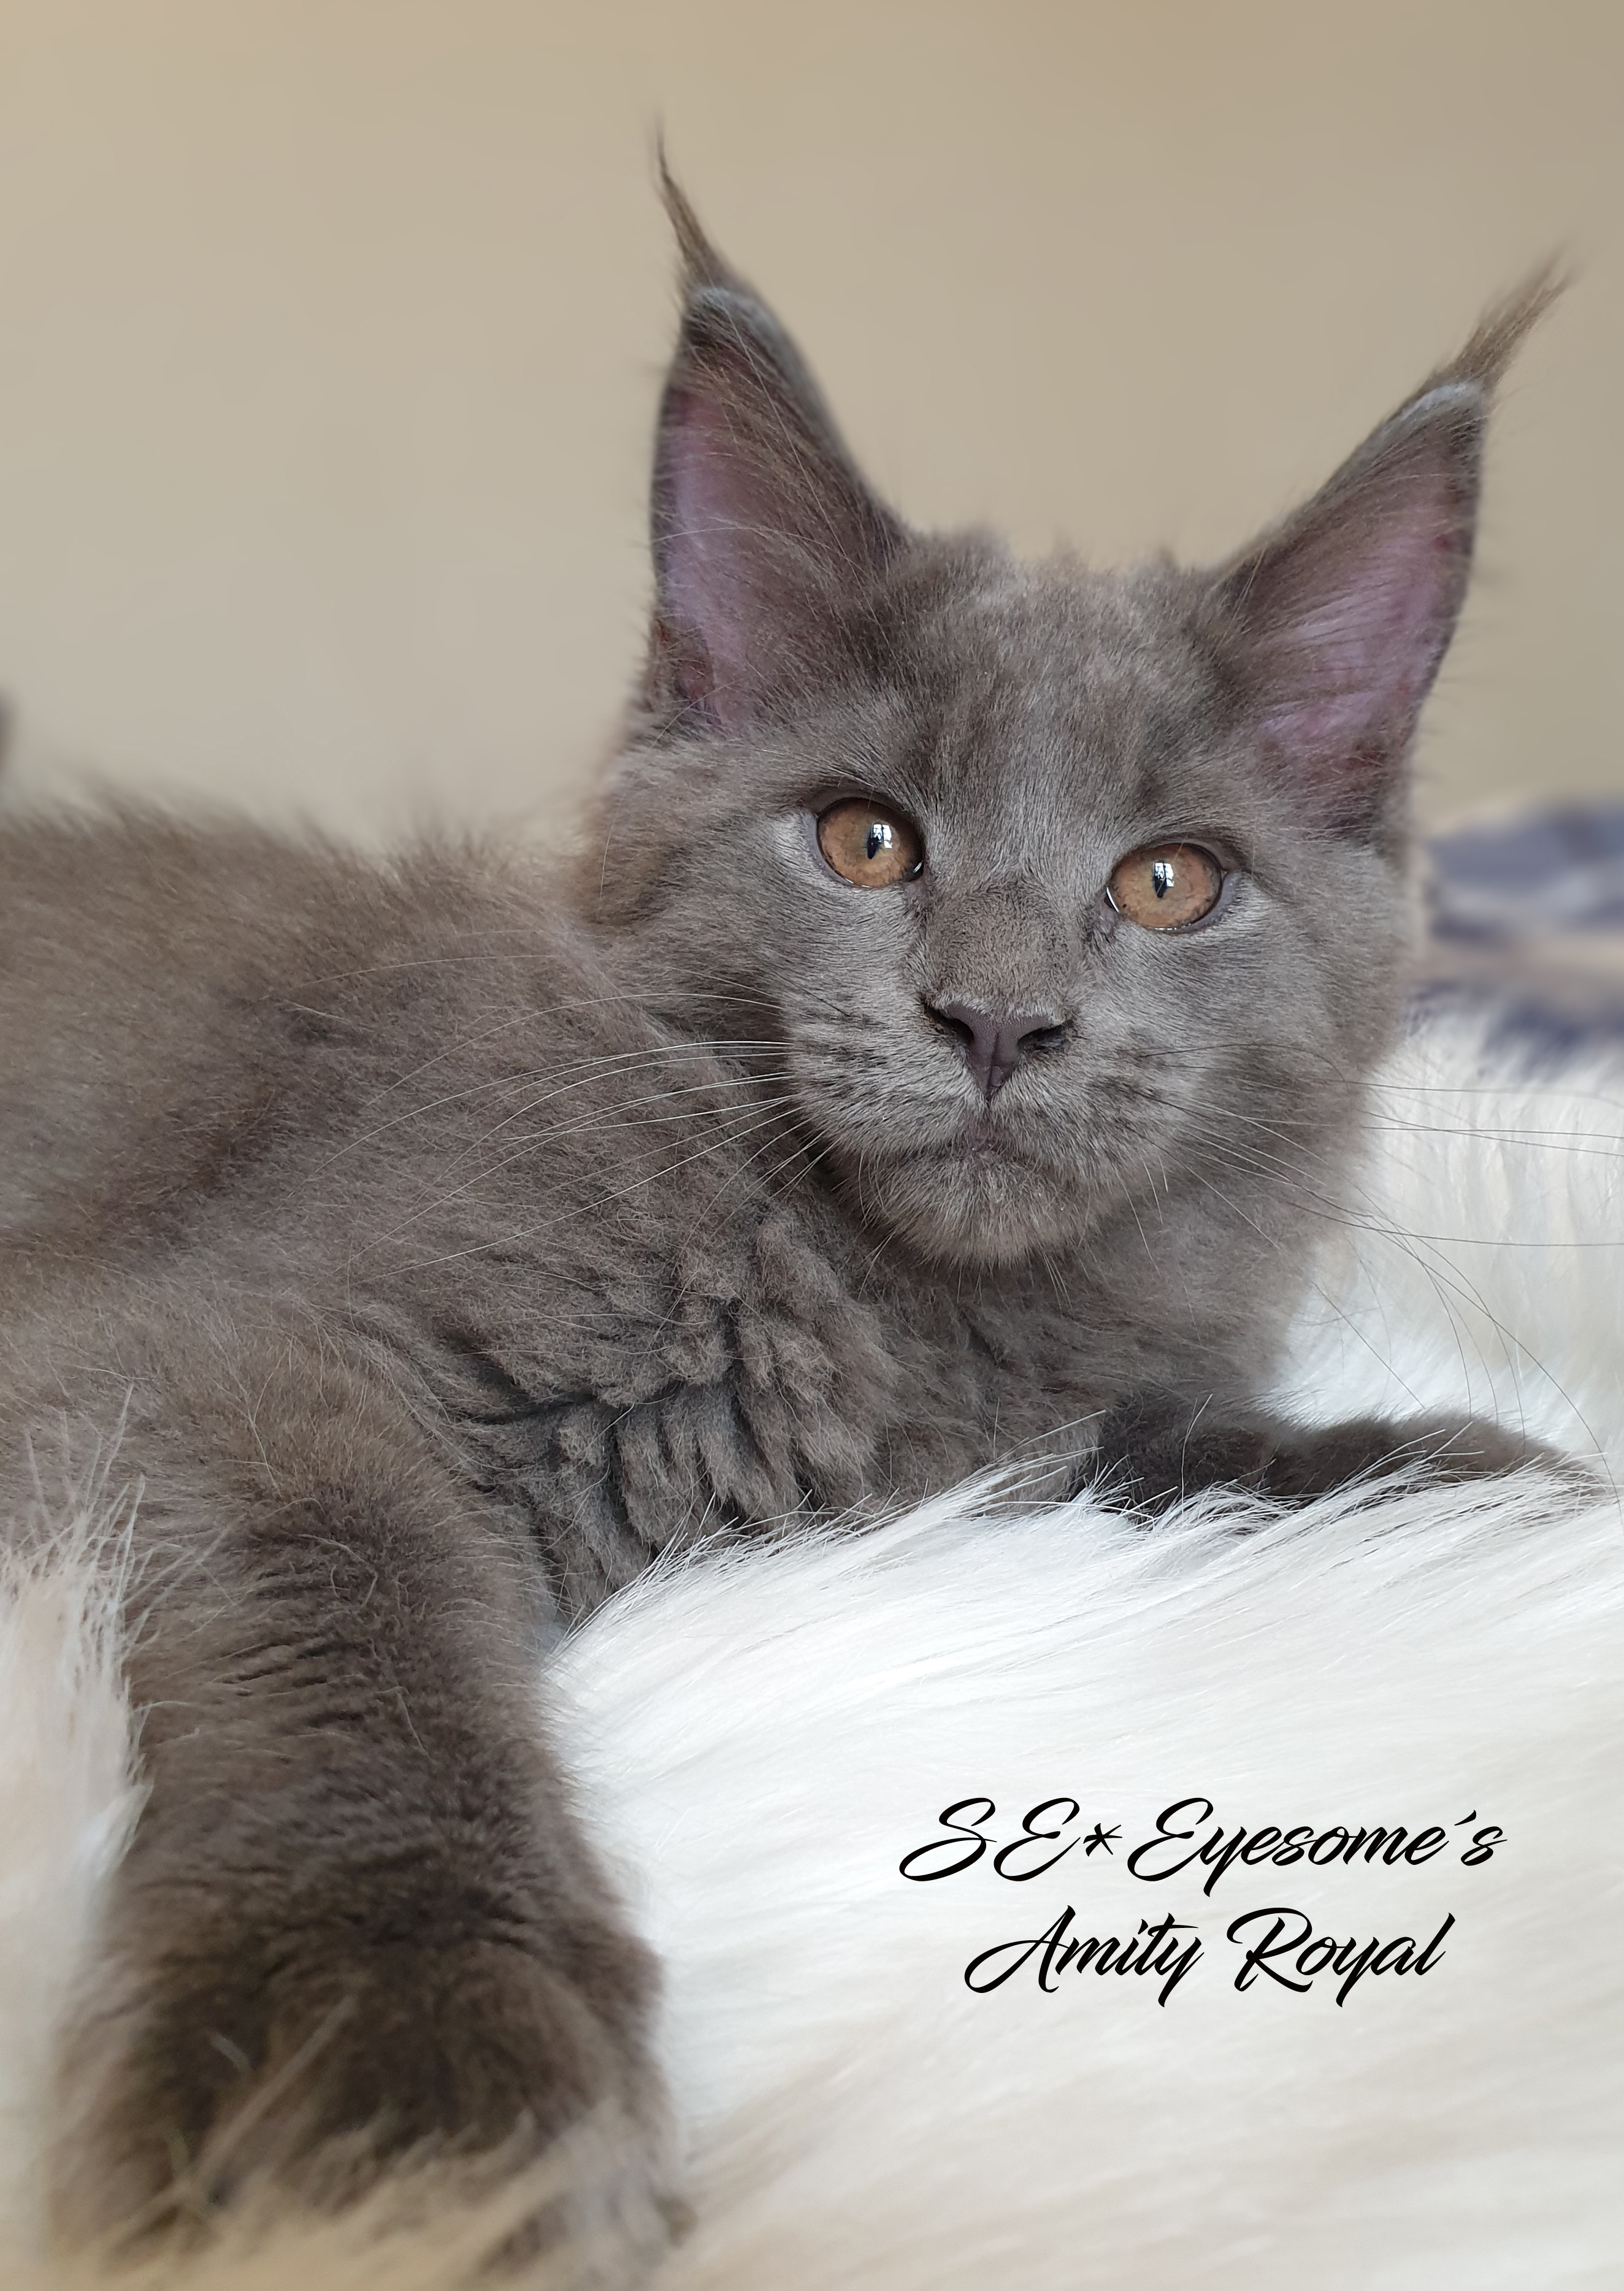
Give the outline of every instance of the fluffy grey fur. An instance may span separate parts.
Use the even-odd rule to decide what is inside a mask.
[[[141,1609],[129,1658],[150,1796],[108,1913],[101,1962],[63,2061],[59,2217],[76,2234],[182,2234],[266,2174],[311,2202],[342,2202],[390,2161],[434,2150],[521,2161],[586,2118],[607,2128],[593,2171],[508,2257],[609,2217],[631,2277],[671,2214],[662,2105],[647,2051],[654,1973],[582,1845],[532,1707],[536,1648],[672,1546],[909,1499],[986,1464],[1022,1459],[1057,1490],[1104,1467],[1140,1503],[1216,1475],[1298,1492],[1416,1447],[1451,1471],[1502,1468],[1517,1449],[1488,1427],[1360,1425],[1314,1436],[1267,1422],[1250,1400],[1266,1377],[1401,994],[1406,942],[1406,757],[1467,579],[1487,399],[1547,285],[1508,303],[1297,515],[1217,571],[1017,564],[989,537],[916,535],[870,493],[777,321],[718,258],[672,189],[686,269],[680,336],[661,410],[653,497],[656,606],[641,699],[572,876],[504,849],[425,844],[383,865],[314,842],[144,816],[23,819],[0,838],[0,1206],[5,1508],[23,1531],[110,1443],[141,1488]],[[1211,914],[1177,932],[1140,927],[1106,896],[1125,854],[1194,841],[1225,875]],[[821,856],[816,821],[845,797],[877,800],[921,840],[923,866],[886,888],[857,888]]]

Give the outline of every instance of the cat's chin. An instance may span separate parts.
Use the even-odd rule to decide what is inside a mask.
[[[988,1266],[1017,1263],[1041,1251],[1075,1243],[1095,1220],[1075,1185],[1063,1186],[1046,1171],[977,1142],[949,1152],[914,1154],[880,1165],[866,1162],[861,1178],[861,1204],[865,1218],[889,1226],[921,1255],[936,1262]]]

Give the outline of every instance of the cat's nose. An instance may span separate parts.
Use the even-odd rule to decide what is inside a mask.
[[[927,999],[923,1004],[929,1017],[960,1041],[968,1071],[989,1102],[1033,1051],[1059,1048],[1065,1033],[1062,1023],[1052,1011],[991,1009],[961,1000],[934,1004]]]

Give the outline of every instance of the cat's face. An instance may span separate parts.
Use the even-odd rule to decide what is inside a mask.
[[[1466,361],[1395,416],[1299,516],[1217,573],[1089,574],[1068,561],[1022,567],[992,542],[913,536],[867,493],[777,324],[688,229],[688,309],[663,414],[655,504],[659,601],[649,679],[649,723],[612,784],[595,873],[605,914],[634,934],[661,988],[716,1033],[752,1043],[766,1097],[795,1122],[865,1218],[939,1261],[984,1264],[1068,1250],[1132,1218],[1150,1248],[1170,1199],[1252,1197],[1343,1144],[1396,1003],[1408,907],[1403,873],[1405,755],[1464,588],[1487,380]]]
[[[1073,1245],[1130,1203],[1154,1232],[1162,1198],[1193,1183],[1234,1189],[1238,1172],[1318,1148],[1328,1117],[1347,1115],[1387,1023],[1407,903],[1391,850],[1321,832],[1244,763],[1244,741],[1192,622],[1199,597],[1175,574],[1097,579],[1069,565],[1023,568],[993,548],[922,545],[895,568],[847,635],[843,671],[747,739],[648,758],[624,790],[608,865],[632,870],[652,829],[663,876],[658,944],[672,980],[719,996],[711,1025],[780,1047],[765,1054],[866,1216],[899,1229],[932,1258],[989,1261]]]

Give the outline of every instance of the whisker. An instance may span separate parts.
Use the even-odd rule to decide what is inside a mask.
[[[403,1270],[418,1271],[541,1238],[574,1217],[595,1214],[665,1179],[752,1131],[748,1128],[732,1137],[713,1141],[695,1153],[665,1165],[627,1186],[597,1196],[587,1204],[537,1225],[522,1227],[460,1250],[444,1252],[406,1266]]]
[[[595,1135],[599,1129],[618,1125],[585,1122],[566,1130],[543,1130],[523,1140],[494,1162],[481,1167],[461,1185],[434,1194],[424,1204],[413,1210],[383,1238],[398,1241],[408,1227],[467,1197],[505,1169],[527,1158],[536,1146],[549,1143],[564,1135]],[[752,1134],[760,1118],[779,1106],[794,1103],[790,1097],[766,1102],[752,1100],[748,1105],[712,1116],[721,1132],[703,1151],[719,1151],[736,1136]],[[664,1118],[657,1118],[644,1126],[663,1128]]]

